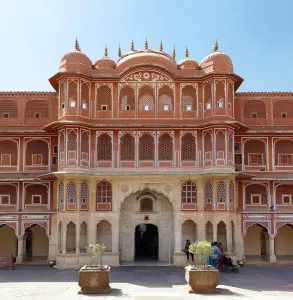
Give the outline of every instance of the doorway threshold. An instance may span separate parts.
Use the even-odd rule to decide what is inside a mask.
[[[173,267],[173,264],[169,264],[168,262],[148,261],[149,260],[144,261],[140,260],[140,261],[127,262],[123,262],[119,265],[122,267]]]

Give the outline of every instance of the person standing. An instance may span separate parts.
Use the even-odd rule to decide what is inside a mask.
[[[215,242],[214,241],[212,255],[211,255],[212,257],[212,266],[217,269],[218,269],[218,265],[219,259],[222,253],[220,251],[217,245],[219,243]]]
[[[218,245],[217,245],[221,253],[220,257],[219,258],[218,268],[220,272],[221,271],[223,270],[223,266],[224,252],[223,252],[224,250],[222,246],[222,243],[218,243]]]
[[[189,255],[191,255],[192,262],[194,262],[194,254],[189,252],[189,247],[191,244],[189,239],[187,240],[186,241],[185,248],[184,250],[186,254],[187,260],[188,263],[189,261]]]

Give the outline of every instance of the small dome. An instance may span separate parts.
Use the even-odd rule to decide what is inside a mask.
[[[182,60],[178,63],[178,68],[181,69],[199,69],[199,67],[198,63],[194,60],[189,58],[186,58]]]
[[[206,57],[205,57],[200,64],[200,67],[203,69],[208,67],[213,66],[213,71],[217,71],[224,72],[234,73],[234,70],[232,61],[229,56],[219,51],[215,51]]]
[[[88,56],[81,52],[76,50],[65,54],[62,58],[60,63],[69,63],[82,64],[86,66],[91,68],[92,64],[92,63]]]
[[[115,69],[116,67],[116,62],[108,57],[106,56],[105,56],[101,58],[96,60],[95,65],[96,70],[98,68],[108,68]]]

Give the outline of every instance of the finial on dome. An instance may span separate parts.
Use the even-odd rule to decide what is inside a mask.
[[[189,54],[188,47],[186,47],[185,55],[187,59],[189,56]]]
[[[122,56],[121,52],[121,48],[119,43],[118,54],[118,56],[121,57]]]
[[[172,56],[175,60],[176,54],[176,52],[175,47],[174,45],[173,54],[172,52]]]
[[[134,43],[132,39],[131,46],[131,51],[134,51]]]
[[[76,37],[75,46],[75,50],[81,52],[81,50],[77,39]]]
[[[108,52],[107,45],[105,45],[104,54],[105,57],[108,57]]]
[[[216,39],[216,43],[215,41],[213,52],[218,52],[218,43]]]
[[[160,42],[160,51],[162,52],[163,51],[163,47],[162,40]]]
[[[145,49],[148,49],[148,41],[146,37],[145,44]]]

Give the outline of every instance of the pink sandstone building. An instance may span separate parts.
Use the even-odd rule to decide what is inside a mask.
[[[119,46],[117,62],[108,57],[107,48],[104,56],[93,63],[80,49],[76,40],[75,51],[63,55],[58,72],[48,80],[56,92],[0,92],[0,256],[13,254],[17,263],[42,260],[56,260],[58,268],[76,267],[89,263],[90,259],[86,251],[86,246],[97,242],[106,244],[104,262],[114,266],[143,259],[148,259],[182,265],[186,260],[183,250],[186,239],[216,241],[222,242],[226,253],[234,259],[275,262],[293,260],[293,92],[236,92],[244,79],[235,74],[231,58],[218,50],[217,42],[213,52],[204,58],[200,64],[190,57],[186,48],[186,58],[177,63],[175,49],[172,55],[165,53],[161,42],[159,50],[150,50],[146,41],[144,49],[138,51],[132,42],[130,52],[122,54]]]

